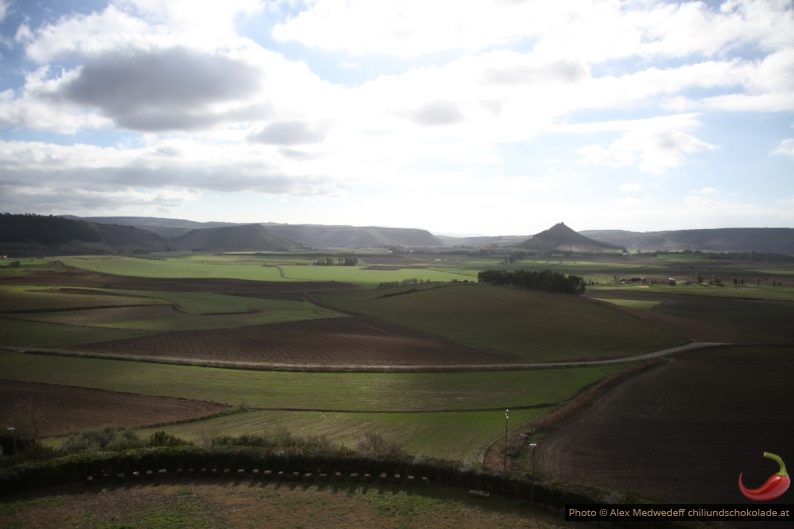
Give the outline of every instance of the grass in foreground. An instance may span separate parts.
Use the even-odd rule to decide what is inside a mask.
[[[570,526],[556,518],[526,508],[525,502],[496,498],[485,501],[467,497],[464,491],[438,487],[422,492],[383,486],[328,485],[319,487],[314,485],[296,487],[242,482],[238,484],[227,483],[164,484],[107,489],[100,494],[77,487],[55,489],[52,496],[13,498],[0,503],[0,516],[8,526],[20,529],[51,527],[70,529],[244,529],[260,526],[265,520],[268,527],[299,528],[326,527],[404,529],[431,527],[440,529],[509,528],[554,529]]]
[[[501,409],[557,403],[573,396],[582,388],[618,371],[619,366],[603,366],[522,371],[443,373],[301,373],[256,371],[173,365],[103,359],[66,357],[5,352],[0,355],[0,372],[9,379],[61,384],[153,395],[170,396],[218,402],[233,405],[244,403],[252,407],[300,410],[371,411],[423,411]]]

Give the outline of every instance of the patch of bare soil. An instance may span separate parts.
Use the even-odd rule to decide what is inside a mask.
[[[448,340],[408,330],[382,322],[361,317],[340,317],[305,321],[281,323],[232,329],[177,332],[139,338],[79,346],[84,351],[107,354],[181,358],[229,362],[336,365],[459,365],[515,362],[516,358],[510,354],[483,350],[465,346]]]
[[[57,385],[13,381],[0,379],[0,425],[15,425],[21,428],[39,427],[38,436],[57,436],[105,426],[134,427],[194,419],[214,415],[227,409],[225,405],[192,400],[141,395]]]
[[[739,473],[743,472],[744,483],[751,487],[759,486],[778,469],[775,463],[761,456],[767,450],[794,461],[794,421],[790,412],[794,407],[794,394],[790,387],[790,375],[794,370],[794,352],[790,349],[776,349],[784,353],[771,357],[753,356],[761,348],[748,348],[745,356],[735,354],[730,348],[685,354],[658,369],[644,373],[616,387],[585,413],[562,425],[539,442],[537,457],[538,469],[543,478],[584,484],[602,489],[638,493],[647,497],[680,503],[750,503],[741,494],[737,485]],[[793,504],[794,494],[788,493],[775,502]]]

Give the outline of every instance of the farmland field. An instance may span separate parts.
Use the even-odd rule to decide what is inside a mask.
[[[317,296],[324,305],[381,319],[411,328],[455,339],[465,344],[512,353],[526,361],[535,362],[596,359],[624,356],[666,348],[681,342],[680,338],[651,325],[620,309],[576,296],[552,294],[512,288],[470,284],[418,289],[392,289],[327,293]]]
[[[395,266],[390,270],[372,269],[365,263],[358,266],[315,266],[308,260],[295,264],[294,259],[283,264],[283,257],[274,259],[270,256],[246,255],[228,255],[224,256],[196,257],[178,256],[155,259],[109,256],[61,257],[61,261],[67,265],[86,270],[105,274],[149,278],[221,278],[263,281],[331,281],[364,285],[373,285],[383,282],[413,278],[435,281],[449,281],[453,279],[463,279],[463,274],[470,279],[476,279],[476,270],[469,269],[466,273],[460,270],[447,271],[423,267]]]
[[[179,437],[197,443],[219,436],[261,435],[272,437],[284,432],[301,437],[324,436],[332,443],[354,448],[366,434],[377,434],[401,446],[410,455],[465,461],[475,464],[482,459],[484,451],[494,439],[496,433],[504,430],[504,410],[495,411],[412,413],[365,413],[282,411],[252,411],[182,424],[139,430],[143,439],[158,429]],[[527,409],[515,409],[511,411],[510,424],[521,425],[546,412],[547,407]]]
[[[148,306],[105,307],[94,309],[49,311],[45,312],[6,314],[6,318],[12,318],[71,326],[94,327],[151,331],[178,331],[200,329],[231,328],[287,321],[334,317],[336,313],[305,301],[277,300],[246,300],[238,306],[242,309],[238,312],[222,312],[210,314],[197,314],[177,309],[171,305]],[[220,300],[219,309],[223,310],[225,300]],[[216,299],[224,297],[215,294]]]
[[[769,344],[794,342],[794,298],[784,263],[769,264],[770,274],[756,284],[752,264],[657,257],[527,260],[510,263],[488,256],[422,256],[361,253],[358,266],[314,266],[314,254],[169,255],[151,259],[94,256],[26,261],[15,271],[0,269],[0,345],[60,349],[73,356],[0,351],[0,396],[8,396],[0,416],[18,396],[47,395],[50,409],[47,435],[59,435],[107,424],[135,428],[142,439],[159,429],[201,445],[219,436],[264,435],[320,436],[354,450],[365,434],[378,434],[410,455],[449,459],[477,466],[499,459],[505,408],[510,408],[510,437],[521,444],[538,423],[553,427],[536,434],[541,477],[666,499],[681,475],[688,485],[669,498],[689,502],[701,486],[715,491],[710,501],[739,501],[716,496],[735,493],[734,457],[753,480],[756,456],[727,448],[728,438],[772,452],[794,433],[784,412],[794,404],[781,392],[794,350],[790,348],[738,347],[682,353],[660,362],[661,367],[629,377],[593,403],[592,410],[554,427],[554,413],[584,390],[634,364],[491,371],[476,367],[633,356],[693,341]],[[549,268],[582,275],[593,282],[583,297],[474,284],[478,269]],[[662,280],[673,275],[691,283],[697,271],[745,278],[747,286],[615,284],[615,278],[641,276]],[[706,467],[715,476],[730,468],[730,490],[689,472]],[[398,286],[403,279],[434,280]],[[61,437],[46,440],[51,447],[64,441]],[[712,449],[720,453],[703,466]],[[234,406],[234,413],[212,415]],[[514,469],[527,462],[523,453]],[[265,371],[264,367],[296,371]]]
[[[187,332],[173,332],[151,336],[85,345],[83,350],[106,354],[146,357],[175,358],[208,362],[223,362],[230,366],[240,362],[263,365],[308,366],[337,366],[341,368],[355,368],[359,366],[406,366],[471,365],[515,362],[519,359],[513,355],[468,347],[440,337],[411,331],[376,320],[357,317],[344,317],[269,324],[232,329],[198,330]]]
[[[69,385],[144,394],[205,400],[232,405],[244,403],[249,406],[273,409],[345,411],[413,411],[480,410],[528,407],[553,404],[569,398],[581,388],[620,370],[614,366],[603,366],[517,371],[444,373],[302,373],[240,370],[91,358],[83,358],[4,352],[0,355],[0,371],[6,379]]]
[[[762,458],[764,450],[792,458],[794,394],[790,391],[789,379],[794,370],[794,348],[790,347],[731,347],[689,353],[655,370],[643,374],[617,388],[596,404],[593,409],[544,438],[540,445],[538,459],[543,477],[594,485],[604,489],[625,490],[673,502],[747,503],[735,484],[741,471],[747,484],[761,484],[777,467]],[[775,501],[794,503],[790,494]]]
[[[114,360],[36,355],[7,352],[0,355],[0,370],[8,379],[118,391],[145,395],[211,401],[231,406],[244,406],[248,412],[183,424],[157,426],[170,433],[194,441],[225,435],[266,434],[284,430],[294,435],[326,436],[333,442],[354,447],[365,433],[378,433],[389,441],[398,443],[410,454],[479,462],[485,449],[504,430],[504,408],[511,408],[510,427],[518,427],[572,397],[582,388],[618,371],[614,366],[587,367],[522,371],[447,373],[307,373],[271,372],[154,364]]]
[[[35,411],[39,429],[38,435],[47,436],[62,435],[105,426],[131,427],[194,419],[213,415],[225,410],[227,406],[201,401],[148,396],[57,385],[20,382],[0,379],[0,424],[12,424],[15,420],[20,427],[24,428],[27,417],[19,415]]]

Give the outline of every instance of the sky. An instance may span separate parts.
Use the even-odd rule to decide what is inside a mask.
[[[655,230],[728,227],[794,227],[794,3],[790,0],[739,0],[695,2],[584,0],[394,0],[0,0],[0,212],[85,216],[153,216],[209,221],[341,224],[424,228],[438,234],[479,235],[533,234],[561,221],[576,229]]]

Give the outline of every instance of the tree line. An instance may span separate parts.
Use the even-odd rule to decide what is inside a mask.
[[[315,260],[314,265],[323,266],[358,266],[358,258],[348,256],[338,257],[324,256],[326,257],[321,257]]]
[[[547,270],[536,271],[532,270],[516,270],[512,272],[501,270],[486,270],[478,273],[478,281],[495,285],[507,285],[553,293],[582,294],[585,290],[585,282],[582,277],[574,275],[568,275],[558,272]]]

